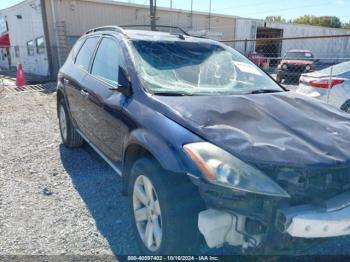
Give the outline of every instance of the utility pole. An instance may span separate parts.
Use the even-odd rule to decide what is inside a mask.
[[[191,0],[191,29],[193,29],[193,0]]]
[[[150,0],[150,18],[151,26],[151,30],[154,31],[156,30],[156,7],[157,3],[155,2],[158,0]]]
[[[211,28],[211,12],[212,2],[213,1],[209,0],[209,24],[208,22],[209,26],[208,27],[210,28],[208,28],[210,32]]]

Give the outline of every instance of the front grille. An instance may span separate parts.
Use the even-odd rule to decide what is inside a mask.
[[[301,73],[305,71],[305,69],[306,65],[292,64],[288,64],[288,66],[287,71],[294,72],[299,72]]]
[[[265,173],[269,175],[292,196],[293,201],[297,202],[302,202],[306,201],[311,202],[321,202],[339,194],[340,193],[350,189],[350,167],[346,167],[329,169],[302,169],[282,168],[260,167]]]

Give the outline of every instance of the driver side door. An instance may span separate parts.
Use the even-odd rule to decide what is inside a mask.
[[[121,93],[115,90],[118,85],[118,71],[119,67],[124,65],[124,60],[119,42],[116,38],[109,36],[103,36],[98,46],[92,62],[90,72],[86,76],[84,80],[84,85],[88,94],[87,106],[88,114],[87,113],[89,129],[93,137],[94,144],[109,158],[115,162],[119,163],[122,157],[123,143],[123,138],[128,132],[127,125],[123,122],[124,116],[123,108],[127,98]]]

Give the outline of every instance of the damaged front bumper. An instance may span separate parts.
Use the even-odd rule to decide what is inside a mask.
[[[288,233],[291,237],[310,238],[317,238],[341,236],[350,234],[350,192],[346,192],[324,202],[322,206],[305,205],[286,208],[278,211],[276,223],[280,231]]]
[[[200,192],[208,207],[208,209],[199,213],[198,222],[198,227],[205,239],[207,244],[210,248],[217,247],[227,244],[244,248],[250,248],[288,245],[288,241],[335,237],[350,234],[350,191],[343,193],[324,201],[320,201],[314,204],[307,203],[294,205],[288,201],[271,197],[257,196],[250,194],[243,194],[214,186],[207,183],[198,181],[193,182],[198,185]]]

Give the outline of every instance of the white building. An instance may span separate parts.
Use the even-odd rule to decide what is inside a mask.
[[[322,59],[331,59],[346,58],[350,59],[350,36],[336,38],[332,37],[328,38],[294,39],[279,41],[246,41],[248,42],[242,41],[234,43],[233,47],[237,50],[243,53],[248,53],[257,49],[264,49],[267,54],[269,56],[282,57],[289,49],[308,49],[312,51],[315,57]],[[289,38],[309,36],[319,36],[350,35],[350,30],[337,28],[330,28],[318,26],[285,23],[267,22],[262,20],[243,18],[236,18],[236,22],[235,39],[253,39],[276,38],[282,37],[287,39]]]
[[[64,61],[72,45],[87,29],[105,25],[146,24],[150,23],[148,6],[107,0],[25,0],[18,4],[0,11],[0,67],[5,68],[15,68],[18,63],[23,63],[25,72],[45,76],[49,75],[55,76],[60,66]],[[211,14],[200,12],[193,12],[159,7],[157,10],[158,24],[165,25],[178,26],[191,33],[220,40],[233,40],[263,38],[267,36],[274,37],[286,37],[324,35],[350,34],[350,30],[335,29],[329,28],[279,23],[267,23],[262,20],[250,19],[218,14]],[[304,45],[306,41],[300,40],[269,43],[256,41],[226,42],[244,54],[266,45],[273,49],[273,57],[280,57],[286,50]],[[319,42],[318,46],[313,45],[315,56],[344,57],[350,57],[349,38],[337,39],[325,39]],[[9,35],[9,46],[2,48],[1,38],[7,34]]]
[[[47,51],[45,47],[45,38],[40,0],[29,0],[0,11],[1,16],[3,20],[2,24],[7,23],[10,45],[7,59],[1,59],[0,64],[1,68],[14,67],[21,62],[24,68],[31,73],[39,75],[49,75],[48,58]]]

